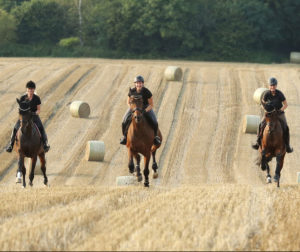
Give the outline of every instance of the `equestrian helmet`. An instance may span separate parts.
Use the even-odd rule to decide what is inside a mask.
[[[270,86],[277,85],[277,79],[273,77],[272,76],[269,80],[269,84]]]
[[[36,87],[35,83],[34,82],[30,80],[30,81],[27,82],[26,87],[27,88],[31,89],[35,89]]]
[[[134,83],[139,82],[143,82],[144,84],[144,78],[143,77],[139,75],[138,77],[137,75],[134,79]]]

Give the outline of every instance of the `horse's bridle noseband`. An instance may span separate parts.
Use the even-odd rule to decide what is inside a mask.
[[[142,113],[146,110],[139,108],[135,107],[137,108],[135,108],[132,110],[130,111],[133,113],[136,111],[138,111]]]

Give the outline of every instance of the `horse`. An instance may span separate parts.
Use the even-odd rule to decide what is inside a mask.
[[[141,158],[139,153],[144,156],[144,169],[143,171],[145,180],[144,181],[144,186],[149,188],[149,165],[150,159],[152,154],[153,161],[152,168],[154,172],[153,177],[155,179],[159,177],[157,172],[158,166],[155,157],[156,151],[160,146],[162,144],[154,145],[154,137],[155,137],[153,128],[150,125],[144,115],[145,111],[143,108],[143,101],[141,95],[130,96],[130,107],[132,114],[131,122],[128,130],[127,137],[127,141],[126,145],[128,149],[128,153],[129,161],[128,166],[130,174],[135,172],[133,157],[136,161],[136,171],[137,181],[141,182],[143,179],[140,168],[140,162]],[[162,142],[162,135],[159,129],[158,129],[157,133]]]
[[[16,179],[16,183],[21,183],[21,176],[23,176],[23,187],[26,188],[25,174],[26,176],[26,169],[24,163],[24,158],[26,157],[31,158],[31,168],[29,176],[30,183],[29,181],[30,186],[33,186],[34,172],[37,160],[37,156],[39,157],[44,178],[44,185],[48,185],[48,179],[46,175],[46,164],[45,153],[41,139],[39,130],[33,121],[33,114],[30,109],[29,102],[22,102],[18,99],[16,99],[19,106],[19,111],[20,127],[17,132],[16,138],[15,149],[18,155],[18,167]]]
[[[259,149],[260,155],[260,164],[263,171],[267,170],[267,183],[271,183],[270,168],[268,164],[275,156],[276,158],[276,167],[274,179],[274,182],[277,182],[277,187],[279,187],[280,175],[283,165],[286,152],[286,145],[284,140],[284,136],[283,125],[278,116],[281,112],[277,110],[270,104],[263,105],[265,115],[266,125],[263,131],[262,141]]]

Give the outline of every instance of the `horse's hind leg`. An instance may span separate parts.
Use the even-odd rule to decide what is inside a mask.
[[[141,158],[139,154],[137,153],[135,153],[134,156],[137,162],[136,166],[136,170],[137,174],[136,175],[139,183],[140,182],[142,181],[142,175],[140,169],[140,162]]]
[[[31,167],[29,177],[30,182],[29,183],[30,186],[33,186],[34,172],[36,164],[37,158],[38,157],[35,157],[31,158]]]
[[[48,179],[46,175],[46,163],[45,154],[44,152],[40,154],[39,155],[40,162],[41,164],[41,168],[44,178],[44,185],[47,185],[48,183]]]
[[[152,152],[153,163],[152,164],[152,168],[154,172],[153,177],[154,179],[158,178],[158,173],[157,171],[158,167],[156,161],[155,154],[156,156],[156,150]]]

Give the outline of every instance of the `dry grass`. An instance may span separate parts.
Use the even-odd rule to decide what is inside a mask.
[[[147,189],[140,187],[108,188],[100,187],[75,187],[31,188],[27,189],[15,188],[1,188],[2,201],[0,210],[1,220],[0,246],[2,250],[152,250],[299,250],[300,246],[299,241],[300,230],[299,225],[300,192],[297,186],[284,186],[278,190],[274,185],[255,188],[250,186],[223,184],[225,185],[205,185],[196,187],[164,188],[159,187]]]

